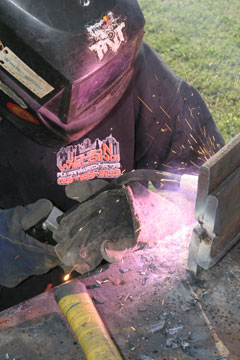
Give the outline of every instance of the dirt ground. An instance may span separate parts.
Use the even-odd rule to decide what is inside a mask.
[[[186,226],[172,236],[167,237],[156,247],[139,250],[127,256],[121,263],[105,264],[88,276],[77,277],[74,281],[84,281],[100,315],[118,347],[124,359],[151,360],[215,360],[240,359],[240,242],[214,267],[208,271],[200,270],[196,280],[189,279],[185,270],[192,226]],[[54,288],[46,293],[1,313],[0,320],[0,359],[21,360],[46,359],[60,359],[69,360],[86,359],[79,346],[59,315],[59,310],[53,297]]]

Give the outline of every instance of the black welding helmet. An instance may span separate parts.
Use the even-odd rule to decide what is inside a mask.
[[[0,0],[0,112],[34,140],[43,143],[47,141],[47,134],[61,138],[68,142],[78,139],[98,124],[113,108],[122,96],[131,80],[134,62],[143,37],[144,18],[136,0]]]

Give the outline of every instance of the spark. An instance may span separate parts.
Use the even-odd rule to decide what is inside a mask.
[[[139,227],[136,231],[135,229],[135,233],[139,232],[142,228],[143,227]]]
[[[124,301],[125,301],[129,298],[130,294],[129,292],[125,298],[124,297]]]
[[[131,328],[133,331],[136,331],[136,327],[135,329],[132,325]]]
[[[206,138],[206,129],[204,125],[203,129],[204,133],[204,137]]]
[[[71,276],[71,272],[67,274],[66,274],[63,279],[65,281],[69,280],[70,276]]]
[[[176,151],[171,148],[170,147],[170,151],[175,154],[178,153]]]
[[[155,138],[151,135],[148,133],[145,134],[151,138],[151,139],[155,140]]]
[[[156,74],[154,74],[156,80],[158,81],[159,80]]]
[[[185,170],[185,167],[181,167],[183,168],[178,168],[178,170]]]
[[[198,122],[198,126],[202,135],[204,135],[203,132],[202,128]]]
[[[194,116],[192,112],[193,112],[193,110],[197,109],[193,107],[194,108],[189,108],[190,115],[193,119],[194,117]]]
[[[149,111],[152,112],[151,108],[139,97],[138,98]]]
[[[195,164],[191,159],[190,162],[190,163],[198,168],[201,168],[199,166]]]
[[[169,168],[172,168],[172,166],[166,164],[163,164],[161,165]]]
[[[109,281],[109,279],[105,278],[107,279],[102,280],[103,285],[104,283],[108,283]]]
[[[190,129],[193,131],[193,129],[188,120],[185,118],[185,120]]]
[[[160,106],[160,108],[166,116],[170,119],[171,119],[170,115]]]
[[[174,179],[161,179],[161,182],[172,182],[176,183],[178,181]]]
[[[177,119],[180,123],[180,117],[178,113]]]
[[[196,139],[195,139],[191,133],[190,132],[190,137],[194,140],[197,145],[198,143]]]
[[[166,122],[165,125],[171,132],[172,130],[168,125]]]

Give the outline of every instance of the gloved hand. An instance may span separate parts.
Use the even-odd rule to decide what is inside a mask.
[[[78,200],[81,204],[65,215],[60,222],[59,228],[53,233],[53,237],[58,244],[54,247],[59,258],[65,265],[69,266],[82,274],[94,269],[100,264],[103,259],[112,262],[120,260],[124,251],[135,246],[137,242],[137,230],[139,224],[133,210],[130,191],[127,187],[123,187],[102,191],[89,200],[82,203],[81,200],[86,197],[86,192],[82,191],[82,187],[88,187],[87,183],[79,183],[70,184],[66,190],[68,198]],[[96,189],[103,184],[97,180],[94,180],[88,184]],[[93,191],[87,193],[93,197]],[[79,193],[84,196],[79,197]]]
[[[26,231],[47,217],[53,206],[51,202],[45,199],[41,199],[34,203],[26,206],[18,206],[15,208],[0,211],[0,252],[1,256],[0,267],[0,284],[7,287],[14,287],[27,278],[32,275],[39,275],[47,272],[52,268],[62,264],[55,253],[53,246],[42,243],[26,233]]]
[[[137,181],[160,181],[163,177],[163,173],[152,170],[138,170],[119,177],[110,183],[103,180],[97,180],[82,182],[76,182],[66,187],[66,194],[69,198],[77,200],[80,204],[65,214],[60,222],[59,228],[53,233],[53,237],[58,244],[55,247],[55,251],[62,262],[69,267],[74,269],[82,274],[94,269],[98,266],[103,258],[109,262],[113,262],[121,260],[125,252],[136,247],[140,228],[139,218],[134,209],[133,202],[133,193],[130,186],[125,186],[132,184],[135,188]],[[144,187],[139,184],[140,189]],[[149,191],[144,188],[144,192]]]

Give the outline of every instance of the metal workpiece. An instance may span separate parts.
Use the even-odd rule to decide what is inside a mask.
[[[189,250],[189,256],[187,268],[192,272],[196,273],[198,265],[205,269],[208,269],[217,263],[226,253],[229,249],[235,245],[240,238],[240,134],[235,137],[210,159],[204,164],[200,168],[199,172],[198,187],[195,210],[195,217],[199,224],[193,231],[192,238]]]
[[[57,229],[59,225],[58,220],[59,217],[63,215],[63,212],[56,207],[53,207],[53,208],[46,220],[43,222],[42,227],[45,231],[47,229],[53,232],[53,231]]]

